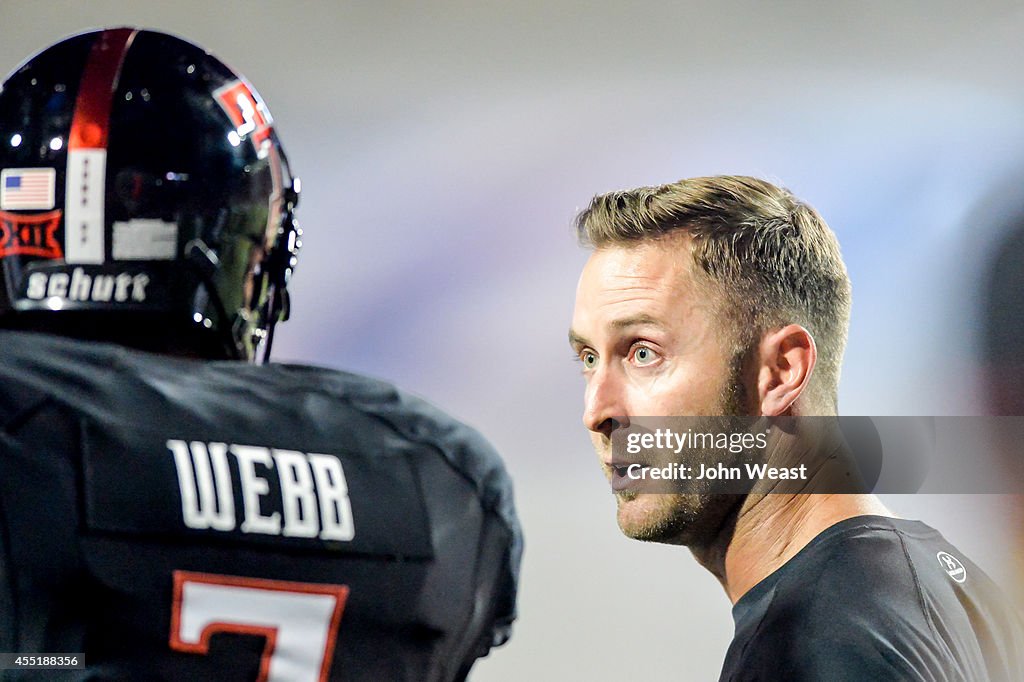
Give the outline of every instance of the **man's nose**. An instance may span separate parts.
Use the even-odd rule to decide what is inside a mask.
[[[592,376],[586,388],[583,421],[588,430],[599,433],[610,439],[614,429],[628,426],[628,418],[623,387],[622,378],[617,376],[608,368],[600,368]]]

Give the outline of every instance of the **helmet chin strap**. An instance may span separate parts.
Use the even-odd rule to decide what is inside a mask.
[[[192,239],[185,246],[185,262],[197,274],[218,319],[217,333],[221,334],[225,348],[235,359],[255,361],[262,345],[262,364],[268,364],[273,345],[276,323],[288,318],[290,310],[290,297],[286,287],[301,244],[302,232],[294,215],[294,209],[298,201],[298,180],[294,179],[286,191],[282,215],[274,245],[255,271],[258,282],[254,282],[252,296],[257,299],[266,285],[266,299],[261,306],[254,306],[255,301],[249,301],[247,309],[240,310],[238,316],[229,316],[213,279],[220,267],[220,260],[201,238]]]
[[[202,284],[218,318],[217,332],[221,334],[225,347],[235,359],[253,361],[259,355],[262,344],[262,365],[269,362],[277,322],[288,318],[290,310],[290,297],[286,287],[291,268],[294,264],[294,257],[301,243],[297,238],[302,234],[289,209],[286,219],[288,227],[282,229],[283,235],[266,261],[262,276],[269,279],[268,296],[261,309],[251,311],[259,315],[252,341],[253,352],[251,357],[242,338],[249,331],[235,328],[242,319],[229,316],[213,280],[220,264],[217,255],[200,239],[194,239],[187,243],[185,249],[185,261],[199,277]]]
[[[219,258],[199,239],[192,239],[185,247],[186,257],[185,261],[197,273],[216,314],[219,319],[216,328],[217,333],[221,335],[223,344],[229,355],[235,359],[244,360],[251,360],[243,345],[239,341],[234,332],[234,321],[228,314],[212,278],[219,266]]]
[[[262,364],[268,364],[271,351],[277,322],[287,318],[290,305],[290,297],[286,288],[279,291],[275,288],[269,293],[266,333],[263,340],[263,351]]]
[[[262,309],[265,333],[263,339],[263,351],[262,364],[268,364],[273,343],[276,324],[289,318],[290,310],[290,295],[287,289],[287,284],[301,244],[302,231],[293,213],[298,202],[299,178],[292,178],[290,186],[285,189],[284,209],[275,245],[265,260],[264,271],[269,283],[267,300]]]

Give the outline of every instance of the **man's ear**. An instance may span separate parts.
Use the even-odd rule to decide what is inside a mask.
[[[757,388],[761,414],[767,416],[782,416],[791,414],[792,406],[806,389],[816,362],[817,353],[813,338],[805,328],[795,323],[770,332],[763,337],[758,347]]]

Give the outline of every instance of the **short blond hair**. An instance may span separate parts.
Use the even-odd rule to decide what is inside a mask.
[[[825,400],[835,410],[842,358],[847,338],[851,301],[851,286],[835,235],[815,209],[784,189],[757,178],[741,176],[716,176],[685,179],[665,185],[612,192],[594,197],[589,206],[577,216],[576,225],[581,244],[598,249],[657,239],[680,233],[688,234],[695,270],[716,286],[724,299],[724,314],[732,328],[732,341],[747,351],[766,331],[793,323],[803,325],[815,340],[819,358],[809,389],[816,400]]]

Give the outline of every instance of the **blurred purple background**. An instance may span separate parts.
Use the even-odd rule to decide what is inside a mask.
[[[471,680],[715,679],[732,632],[729,602],[719,586],[683,549],[634,543],[618,535],[613,506],[581,424],[582,382],[566,341],[576,279],[586,256],[574,243],[571,218],[597,192],[703,174],[750,173],[784,184],[820,210],[839,236],[854,285],[853,317],[840,403],[847,414],[977,414],[987,409],[978,367],[981,323],[978,298],[1004,215],[1024,204],[1024,9],[1011,3],[892,2],[820,3],[599,3],[59,2],[4,1],[0,6],[0,68],[7,69],[64,34],[121,23],[172,31],[201,44],[249,77],[269,105],[303,187],[300,215],[307,237],[293,288],[294,316],[279,332],[275,356],[382,376],[427,397],[482,430],[502,450],[513,474],[527,539],[520,619],[514,639],[477,666]],[[1005,501],[993,495],[889,498],[895,512],[934,524],[1010,590],[1014,588]]]

